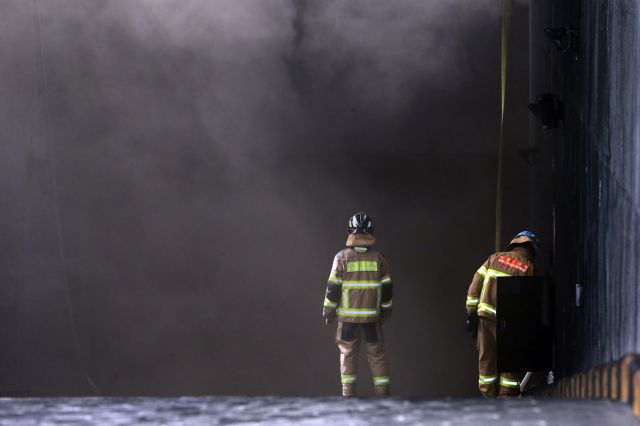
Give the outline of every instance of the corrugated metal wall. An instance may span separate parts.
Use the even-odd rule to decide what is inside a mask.
[[[539,50],[537,59],[550,64],[547,74],[541,79],[565,104],[565,126],[546,136],[548,143],[555,144],[554,165],[555,192],[554,197],[554,243],[553,266],[561,302],[559,308],[560,332],[557,351],[560,370],[566,374],[618,358],[629,352],[640,352],[639,317],[640,209],[640,103],[638,87],[640,83],[640,6],[636,0],[607,0],[557,1],[541,5],[541,0],[532,0],[532,8],[544,9],[537,23],[532,21],[532,27],[538,26],[541,32],[544,26],[562,27],[570,25],[580,28],[579,61],[554,49],[547,43],[546,51]],[[581,283],[584,290],[583,307],[575,307],[575,283]]]

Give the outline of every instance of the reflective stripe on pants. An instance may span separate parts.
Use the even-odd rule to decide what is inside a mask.
[[[376,377],[373,377],[373,380],[374,386],[387,385],[390,383],[390,380],[388,376],[380,376]]]
[[[365,341],[368,363],[371,370],[375,386],[388,387],[390,382],[388,362],[386,352],[384,346],[384,339],[382,329],[380,322],[359,324],[351,323],[347,323],[351,327],[356,327],[353,336],[353,340],[342,340],[343,335],[342,330],[344,322],[338,322],[336,337],[336,342],[340,351],[340,366],[342,381],[343,384],[354,383],[357,373],[357,365],[359,348],[362,340],[369,340],[371,343]],[[365,334],[362,328],[364,324],[375,327],[376,341],[372,338],[363,339]],[[354,377],[353,381],[345,382],[344,377]]]
[[[341,377],[341,382],[344,384],[354,383],[356,381],[357,377],[358,376],[352,375],[348,375],[342,374]]]
[[[506,372],[498,374],[497,367],[496,323],[495,320],[483,317],[479,317],[477,344],[479,358],[478,362],[479,372],[479,388],[482,394],[488,397],[503,396],[514,396],[519,395],[520,391],[519,386],[519,374]],[[500,379],[498,382],[498,375]]]
[[[495,382],[497,380],[497,376],[496,375],[488,376],[479,375],[479,385],[487,384],[491,384]]]
[[[506,374],[502,374],[500,377],[500,386],[515,389],[519,389],[519,382],[516,380],[511,379],[511,374],[510,376],[507,372]]]

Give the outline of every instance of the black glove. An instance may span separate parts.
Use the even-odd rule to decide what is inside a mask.
[[[471,313],[467,315],[465,326],[466,331],[471,334],[471,337],[475,339],[477,337],[478,321],[478,316],[476,312]]]

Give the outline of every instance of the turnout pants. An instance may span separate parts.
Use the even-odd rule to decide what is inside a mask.
[[[488,318],[480,317],[479,321],[477,339],[477,346],[479,357],[479,388],[484,397],[509,396],[518,396],[520,393],[520,374],[516,373],[502,372],[497,372],[497,352],[496,329],[496,321]]]
[[[354,396],[357,377],[357,366],[360,341],[364,338],[366,344],[367,358],[372,374],[376,396],[388,396],[390,387],[389,371],[387,357],[384,347],[384,339],[380,322],[370,323],[360,323],[338,322],[336,341],[340,351],[340,365],[343,396]]]

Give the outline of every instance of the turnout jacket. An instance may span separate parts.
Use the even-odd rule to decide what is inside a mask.
[[[466,302],[467,313],[470,314],[477,312],[478,316],[492,319],[496,318],[497,308],[497,278],[508,276],[529,276],[533,275],[533,265],[528,252],[525,248],[517,247],[511,251],[505,252],[498,252],[491,255],[475,273],[468,290]]]
[[[381,312],[390,313],[392,306],[392,283],[387,262],[383,255],[373,247],[376,238],[371,234],[350,234],[347,240],[347,247],[335,255],[327,285],[324,302],[324,312],[336,310],[338,321],[356,323],[368,323],[380,321]]]

